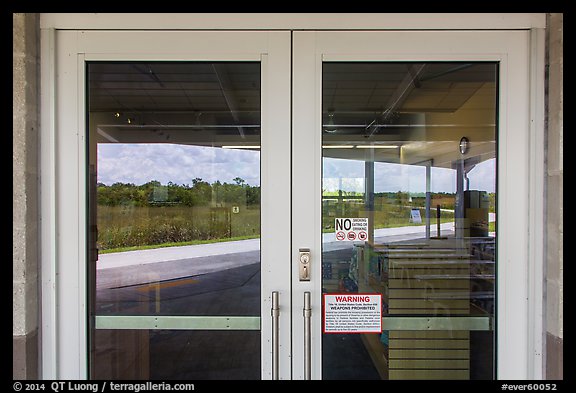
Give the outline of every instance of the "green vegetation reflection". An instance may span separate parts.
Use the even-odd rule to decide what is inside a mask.
[[[192,184],[179,185],[169,182],[166,186],[155,180],[141,185],[129,183],[115,183],[109,186],[102,183],[97,184],[98,220],[98,248],[103,252],[177,245],[198,244],[220,241],[236,240],[260,237],[260,187],[247,184],[243,179],[237,177],[230,183],[217,181],[211,184],[199,178],[192,179]]]

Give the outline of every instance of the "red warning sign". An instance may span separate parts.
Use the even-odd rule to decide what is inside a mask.
[[[352,241],[356,239],[356,233],[354,232],[348,232],[347,236],[348,240],[351,240]]]
[[[366,293],[337,293],[335,294],[323,294],[323,333],[330,333],[345,334],[354,333],[382,333],[382,294]]]
[[[346,236],[344,232],[340,231],[336,233],[336,238],[338,241],[342,241],[345,240]]]
[[[358,239],[362,241],[363,241],[367,240],[368,236],[367,232],[363,231],[362,231],[358,233]]]

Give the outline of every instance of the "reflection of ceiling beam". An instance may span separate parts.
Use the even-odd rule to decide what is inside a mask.
[[[105,138],[107,141],[115,143],[119,143],[119,140],[115,138],[108,133],[101,129],[102,128],[97,128],[97,130],[98,134]]]
[[[167,113],[150,111],[141,111],[137,112],[124,112],[117,117],[111,112],[90,112],[91,123],[100,128],[107,130],[111,128],[141,128],[174,129],[193,129],[236,128],[251,129],[260,127],[259,121],[259,116],[245,115],[242,122],[237,121],[233,121],[228,117],[225,119],[218,115],[230,115],[229,111],[214,112],[206,113],[202,112],[203,116],[200,120],[199,113],[201,112]],[[128,117],[132,119],[131,123],[127,122]]]
[[[403,145],[401,155],[397,149],[373,149],[374,161],[378,162],[397,163],[425,166],[431,161],[433,167],[453,168],[453,163],[465,158],[467,165],[471,166],[495,157],[495,142],[477,142],[472,145],[464,158],[458,150],[458,141],[446,140],[448,141],[418,142]],[[361,161],[365,161],[365,153],[366,149],[350,148],[342,148],[340,149],[323,149],[323,157],[337,158]],[[397,144],[401,145],[401,141],[396,141]]]
[[[112,128],[103,130],[98,128],[97,139],[97,143],[162,143],[183,144],[209,146],[236,145],[243,144],[256,145],[260,144],[260,135],[247,135],[242,139],[235,132],[230,135],[217,134],[212,131],[206,130],[201,130],[192,133],[188,132],[170,132],[164,129],[151,129],[129,128],[123,129]]]
[[[211,64],[218,82],[221,89],[227,105],[235,122],[239,124],[239,120],[237,112],[238,107],[237,103],[236,98],[232,93],[233,89],[226,70],[223,65],[217,64]],[[237,128],[241,137],[244,138],[245,136],[243,128],[240,124]]]
[[[154,72],[150,66],[149,64],[145,65],[148,69],[146,70],[142,67],[136,64],[132,64],[132,67],[135,69],[140,73],[149,77],[155,82],[159,84],[160,86],[164,88],[165,86],[161,80],[159,78]]]
[[[427,64],[414,64],[409,66],[408,67],[408,72],[391,96],[386,104],[386,110],[380,114],[379,118],[373,120],[366,128],[366,129],[370,138],[380,127],[380,125],[375,123],[387,123],[391,117],[404,102],[415,87],[419,87],[418,77],[422,72],[426,65]]]

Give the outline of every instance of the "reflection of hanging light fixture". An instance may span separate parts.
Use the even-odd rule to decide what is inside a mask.
[[[132,118],[127,118],[127,122],[128,124],[132,124],[133,120]]]
[[[462,137],[459,143],[459,150],[462,155],[466,154],[468,152],[469,148],[469,141],[467,137]]]
[[[324,129],[325,132],[331,133],[335,133],[337,130],[335,127],[334,118],[334,114],[333,112],[329,112],[328,115],[328,120],[326,125]]]
[[[114,115],[115,118],[118,118],[122,115],[118,112],[115,112]]]

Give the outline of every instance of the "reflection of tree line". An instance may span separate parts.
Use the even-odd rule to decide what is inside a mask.
[[[100,250],[171,243],[180,243],[242,237],[258,237],[260,232],[260,186],[249,186],[243,179],[236,177],[233,184],[217,181],[211,184],[198,178],[192,180],[192,185],[179,185],[170,182],[166,185],[153,181],[140,185],[128,183],[115,183],[109,186],[99,183],[97,187],[98,245]]]
[[[180,185],[170,182],[166,186],[155,180],[141,185],[135,185],[131,183],[115,183],[109,186],[101,183],[97,184],[97,201],[99,206],[124,206],[128,205],[137,206],[168,205],[178,204],[186,206],[220,206],[225,204],[260,205],[260,186],[251,186],[242,179],[236,176],[233,184],[217,181],[210,184],[199,178],[192,179],[192,185],[186,184]]]

